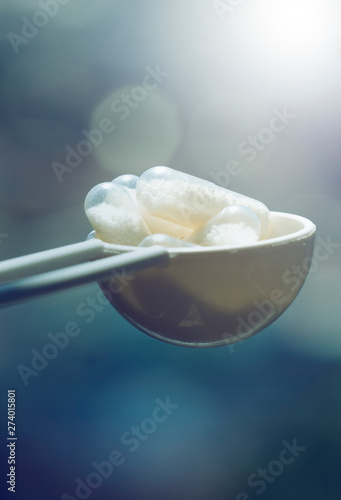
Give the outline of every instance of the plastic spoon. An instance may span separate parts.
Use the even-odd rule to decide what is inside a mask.
[[[157,246],[146,248],[128,247],[104,243],[95,239],[86,242],[0,263],[0,281],[9,281],[0,286],[0,305],[7,304],[93,281],[98,281],[108,300],[125,318],[142,331],[155,338],[177,345],[193,347],[211,347],[225,345],[243,340],[262,330],[278,318],[289,306],[296,297],[306,278],[313,253],[315,225],[303,217],[287,214],[272,212],[272,231],[267,239],[246,246],[223,247],[167,248]],[[295,265],[301,268],[300,278],[292,270]],[[90,259],[98,259],[92,262],[85,262]]]

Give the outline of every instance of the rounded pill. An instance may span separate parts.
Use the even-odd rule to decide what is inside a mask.
[[[139,178],[136,185],[136,195],[137,203],[143,211],[155,216],[168,220],[179,225],[194,229],[204,224],[214,215],[225,207],[233,205],[241,205],[254,211],[260,220],[262,228],[261,237],[265,237],[269,229],[269,220],[270,212],[264,204],[256,200],[218,186],[211,182],[164,166],[158,166],[146,170]]]
[[[193,243],[204,246],[239,245],[249,244],[258,241],[261,233],[261,225],[258,217],[253,211],[243,206],[236,205],[225,208],[212,217],[204,226],[200,227],[191,234],[186,240]]]
[[[150,232],[138,208],[129,194],[126,188],[118,184],[108,182],[100,184],[91,189],[86,197],[84,206],[85,212],[90,222],[96,233],[97,237],[109,243],[134,246],[150,234]]]

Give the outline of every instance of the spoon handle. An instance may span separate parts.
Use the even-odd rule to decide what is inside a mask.
[[[91,240],[43,251],[7,260],[0,262],[0,283],[2,283],[44,272],[76,264],[100,257],[105,253],[105,244],[100,239],[93,239]]]
[[[77,265],[70,266],[63,269],[59,269],[20,279],[0,285],[0,306],[2,306],[50,293],[100,280],[120,277],[119,271],[125,272],[132,272],[152,266],[166,264],[170,257],[166,248],[158,246],[154,246],[144,249],[140,249],[113,256],[102,258],[95,261],[82,263]]]

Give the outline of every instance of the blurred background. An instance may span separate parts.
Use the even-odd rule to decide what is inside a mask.
[[[91,229],[82,210],[85,196],[94,185],[125,173],[140,174],[151,166],[166,165],[212,181],[263,201],[270,209],[308,216],[317,226],[319,253],[306,284],[293,304],[279,320],[257,336],[232,346],[201,350],[171,346],[143,335],[103,301],[96,283],[0,310],[0,367],[1,401],[0,478],[1,498],[11,498],[7,488],[7,389],[17,389],[17,499],[144,499],[230,500],[308,498],[312,500],[339,500],[338,478],[340,457],[341,307],[341,170],[341,4],[336,0],[185,0],[162,1],[106,0],[1,0],[0,13],[0,260],[83,240]],[[33,371],[33,359],[50,341],[49,335],[63,332],[72,321],[80,331],[55,358]],[[93,463],[108,461],[114,449],[121,454],[121,465],[105,469],[108,477],[96,476]],[[164,422],[153,425],[150,419],[160,399],[165,405],[168,397],[173,406]],[[293,461],[286,465],[279,460],[286,443],[294,447]],[[146,430],[129,445],[121,441],[123,435],[132,439],[134,426]],[[79,316],[79,307],[91,303],[89,317]],[[281,115],[283,126],[271,129],[275,116]],[[102,136],[94,131],[106,123]],[[228,167],[237,161],[238,173]]]

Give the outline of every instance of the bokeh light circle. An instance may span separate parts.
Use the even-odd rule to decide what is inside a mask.
[[[140,85],[123,86],[113,92],[98,105],[92,115],[90,122],[90,128],[96,128],[103,118],[109,118],[115,126],[113,132],[104,136],[102,143],[95,149],[94,153],[100,165],[114,175],[121,175],[127,173],[139,175],[146,169],[155,165],[168,164],[178,145],[181,137],[181,125],[177,110],[175,106],[164,92],[159,89],[155,90],[147,90]]]

